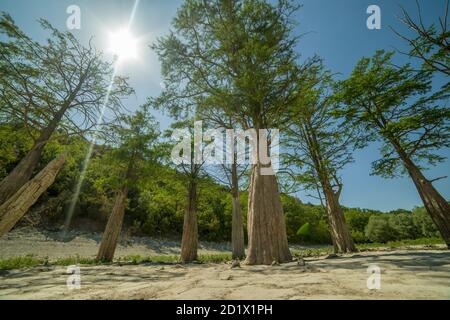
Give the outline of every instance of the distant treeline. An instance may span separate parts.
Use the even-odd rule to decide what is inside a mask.
[[[125,217],[126,228],[130,234],[181,238],[186,201],[184,176],[173,169],[160,164],[151,177],[140,179],[130,191]],[[75,136],[69,137],[59,132],[46,147],[43,158],[36,172],[63,150],[70,151],[69,159],[54,183],[22,220],[22,224],[34,223],[39,227],[59,227],[63,225],[81,169],[88,143],[84,140]],[[438,231],[423,207],[418,207],[410,211],[401,209],[385,213],[376,210],[355,208],[344,208],[344,213],[353,238],[357,243],[380,242],[427,237],[439,237]],[[75,218],[86,218],[97,223],[101,232],[114,203],[115,194],[113,176],[107,156],[112,150],[102,146],[96,146],[75,212]],[[232,222],[232,203],[230,190],[207,177],[200,180],[199,187],[198,218],[199,236],[201,240],[214,241],[230,241]],[[307,244],[332,244],[324,209],[320,205],[306,204],[292,196],[282,194],[282,202],[286,219],[287,236],[290,243]],[[18,125],[1,125],[0,130],[0,179],[7,175],[28,150],[32,142],[25,129]],[[246,224],[248,193],[243,191],[240,198],[243,217]]]

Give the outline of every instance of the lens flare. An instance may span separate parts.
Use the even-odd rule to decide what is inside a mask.
[[[110,35],[110,48],[115,56],[113,71],[107,92],[96,123],[96,127],[103,122],[104,114],[109,101],[110,93],[113,87],[115,77],[117,72],[118,64],[121,60],[137,57],[137,40],[133,37],[129,31],[135,16],[135,14],[140,0],[136,0],[134,4],[127,28],[122,29],[117,33]],[[97,141],[97,131],[94,131],[91,142],[88,149],[84,160],[82,169],[72,197],[69,209],[67,212],[64,226],[64,230],[68,230],[71,222],[80,193],[86,174],[93,151],[95,145]]]
[[[108,51],[117,57],[119,61],[123,61],[127,60],[136,59],[138,55],[138,42],[136,38],[132,34],[128,28],[122,28],[116,32],[110,33],[109,38],[109,47]]]

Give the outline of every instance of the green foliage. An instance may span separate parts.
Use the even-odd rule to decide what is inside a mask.
[[[406,41],[410,48],[410,50],[407,54],[411,57],[418,59],[422,61],[422,68],[425,70],[430,70],[434,72],[440,72],[446,76],[450,75],[450,57],[448,47],[448,39],[450,35],[448,28],[447,17],[449,13],[449,3],[446,4],[445,11],[443,10],[443,16],[438,18],[436,22],[426,26],[422,18],[421,9],[417,1],[417,6],[419,19],[416,22],[405,9],[402,9],[403,17],[402,15],[401,20],[408,29],[414,32],[414,37],[408,37],[396,31],[395,32],[400,38]],[[447,87],[449,85],[448,81],[446,85]]]
[[[317,196],[324,200],[330,197],[331,191],[339,198],[343,185],[340,175],[340,170],[353,161],[352,153],[353,143],[352,127],[343,125],[341,120],[336,119],[333,115],[334,100],[332,99],[333,80],[330,72],[326,70],[321,61],[312,64],[306,74],[300,96],[286,114],[286,123],[289,123],[283,134],[283,144],[286,150],[282,155],[282,161],[292,172],[285,178],[292,181],[294,185],[298,185],[307,190],[317,193]]]
[[[398,241],[408,239],[414,239],[439,237],[439,234],[434,224],[424,208],[416,208],[411,212],[402,210],[398,210],[383,214],[377,214],[371,215],[365,228],[365,237],[372,242],[385,243],[391,241]]]
[[[190,119],[210,116],[221,121],[227,119],[241,127],[289,128],[290,163],[298,170],[295,181],[311,191],[326,180],[338,195],[341,189],[339,170],[352,160],[351,146],[363,147],[373,141],[381,141],[381,158],[373,163],[373,173],[387,177],[405,173],[402,163],[407,159],[432,165],[445,159],[437,150],[450,146],[450,110],[445,104],[449,90],[433,91],[432,74],[441,64],[448,73],[448,47],[441,47],[443,35],[433,26],[427,29],[428,38],[421,35],[412,41],[412,56],[422,53],[438,64],[427,65],[419,72],[409,65],[394,66],[392,52],[377,51],[372,58],[361,58],[348,79],[334,85],[329,72],[325,71],[319,58],[307,59],[299,66],[297,49],[298,39],[291,34],[296,26],[292,18],[299,7],[294,1],[282,0],[275,4],[261,0],[216,1],[185,0],[172,23],[173,32],[159,40],[153,47],[161,61],[165,88],[154,105],[166,109],[174,118],[186,121],[174,123],[174,127],[190,126]],[[60,152],[69,151],[67,162],[52,185],[30,210],[59,225],[80,175],[89,142],[83,137],[93,126],[103,106],[113,68],[92,46],[85,47],[69,32],[60,32],[43,19],[40,26],[49,34],[47,42],[39,43],[22,32],[8,14],[2,13],[0,20],[0,179],[6,176],[28,152],[43,129],[51,127],[51,135],[36,170],[41,169]],[[117,116],[117,121],[102,128],[101,141],[97,140],[81,192],[76,215],[103,222],[110,212],[117,189],[128,183],[129,191],[125,222],[135,232],[151,236],[181,237],[186,201],[186,181],[192,172],[179,172],[165,162],[170,147],[161,141],[158,125],[145,104],[134,114]],[[369,242],[393,245],[429,241],[439,235],[425,208],[415,208],[412,213],[403,209],[387,213],[355,208],[343,208],[354,241],[370,248]],[[198,229],[200,240],[229,241],[231,234],[231,198],[229,188],[218,184],[193,166],[198,187]],[[325,212],[321,206],[302,203],[299,199],[283,194],[281,198],[286,219],[287,236],[290,243],[331,244]],[[125,78],[115,77],[107,106],[114,115],[122,108],[122,98],[133,92]],[[0,268],[7,269],[45,264],[46,260],[26,256],[0,261]],[[120,260],[132,263],[155,262],[177,262],[177,256],[131,257]],[[77,256],[56,260],[55,265],[92,264],[94,260]],[[199,262],[221,262],[231,259],[229,254],[199,256]],[[246,223],[248,193],[240,192],[241,208]],[[331,248],[305,251],[305,255],[328,252]]]
[[[380,212],[374,210],[370,210],[353,208],[344,208],[344,213],[346,221],[349,226],[351,233],[352,237],[356,243],[364,243],[370,241],[365,234],[365,229],[368,223],[371,216],[375,214],[380,214]]]
[[[23,126],[19,125],[9,124],[0,124],[0,179],[3,179],[15,166],[31,147],[33,142],[31,138]]]
[[[299,5],[292,1],[280,1],[274,4],[262,0],[246,1],[211,1],[185,0],[179,9],[172,23],[172,32],[167,36],[159,38],[156,44],[152,47],[158,55],[161,62],[161,69],[165,82],[165,89],[156,100],[156,104],[166,109],[176,118],[184,117],[195,109],[197,113],[203,114],[209,110],[214,109],[234,118],[244,127],[260,126],[264,128],[279,127],[283,122],[280,110],[285,110],[288,102],[293,101],[298,94],[304,69],[297,65],[297,54],[294,49],[298,39],[291,33],[295,26],[293,16]]]
[[[93,265],[98,263],[95,258],[90,258],[82,257],[78,255],[74,256],[64,258],[60,258],[52,262],[51,263],[51,264],[56,265],[66,266],[73,265]]]
[[[159,162],[146,166],[138,165],[139,182],[132,186],[126,211],[125,224],[134,233],[152,236],[179,238],[182,232],[183,219],[186,203],[185,180],[183,174]],[[59,225],[64,221],[66,211],[75,185],[79,176],[89,142],[76,136],[68,136],[58,133],[50,141],[44,150],[43,158],[37,167],[41,168],[63,150],[69,151],[69,157],[66,164],[58,175],[55,182],[30,211],[38,213],[44,222]],[[76,216],[89,218],[94,221],[103,222],[108,216],[114,201],[116,175],[120,173],[105,160],[112,157],[111,153],[115,146],[96,145],[81,193]],[[200,239],[210,241],[230,241],[232,208],[230,190],[208,178],[200,178],[199,182],[198,219]],[[387,240],[397,240],[400,234],[411,239],[425,237],[435,237],[439,235],[429,216],[423,208],[415,208],[412,213],[404,210],[396,210],[384,215],[380,211],[354,208],[344,208],[345,217],[356,243],[386,240],[375,237],[372,241],[365,235],[366,226],[372,216],[388,215],[401,217],[388,220],[390,227],[398,232],[395,238],[387,237]],[[290,243],[331,244],[325,213],[321,206],[302,203],[298,198],[282,194],[281,197],[285,215],[287,234]],[[13,138],[25,134],[20,127],[14,130],[8,126],[0,126],[3,133],[2,138],[6,143],[0,146],[1,150],[14,150],[17,141]],[[240,195],[242,214],[246,225],[248,193],[244,191]],[[298,229],[309,223],[310,233],[308,237],[297,234]],[[5,168],[13,168],[9,164],[18,160],[15,155],[10,162],[5,162]]]
[[[7,270],[24,268],[37,266],[43,264],[45,260],[39,259],[30,254],[29,255],[13,257],[13,258],[4,259],[0,259],[0,270]]]
[[[375,216],[371,216],[366,227],[365,234],[368,239],[373,242],[380,242],[382,243],[398,239],[395,231],[389,222],[389,217],[385,215],[379,215]]]
[[[282,194],[282,202],[285,215],[288,240],[292,243],[322,243],[326,244],[331,243],[331,239],[329,233],[327,224],[325,220],[325,213],[322,207],[309,204],[303,204],[299,199]],[[299,229],[306,224],[309,224],[310,232],[309,236],[305,236],[298,234]]]
[[[309,222],[307,222],[299,228],[296,234],[302,241],[309,241],[311,237],[311,226]]]
[[[369,142],[377,140],[383,143],[380,149],[382,158],[372,163],[372,173],[385,177],[393,177],[406,173],[404,166],[405,161],[434,165],[445,160],[445,156],[435,151],[450,146],[450,110],[445,104],[449,92],[445,90],[432,92],[432,73],[428,71],[418,72],[408,64],[401,66],[396,66],[392,60],[393,52],[385,52],[379,49],[372,58],[362,58],[357,64],[349,78],[338,83],[335,98],[340,104],[333,113],[337,116],[342,118],[351,126],[359,130],[359,136],[358,147],[365,147]]]
[[[420,231],[414,223],[413,217],[412,217],[411,213],[398,213],[400,214],[391,215],[389,218],[389,223],[391,227],[395,230],[396,239],[414,239],[420,236]]]
[[[0,19],[0,82],[0,122],[5,123],[22,123],[28,134],[35,138],[47,129],[52,133],[57,128],[73,134],[84,134],[93,128],[100,112],[105,108],[114,114],[123,108],[121,98],[134,92],[124,77],[116,76],[112,86],[109,86],[113,69],[112,63],[105,61],[102,55],[93,47],[91,41],[86,47],[69,31],[65,32],[59,31],[43,18],[39,20],[40,27],[47,35],[46,41],[39,42],[34,40],[23,32],[6,12],[0,12]],[[104,107],[104,99],[108,94],[108,103]]]
[[[424,207],[416,207],[413,209],[412,216],[413,222],[419,233],[422,237],[439,237],[440,235],[435,224],[433,222],[430,216]]]

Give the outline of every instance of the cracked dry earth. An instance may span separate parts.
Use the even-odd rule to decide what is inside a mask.
[[[443,250],[411,250],[405,251],[368,252],[328,259],[322,257],[305,259],[306,267],[298,266],[296,262],[273,266],[244,266],[231,269],[229,264],[150,265],[137,265],[81,266],[81,288],[69,290],[66,285],[67,274],[66,267],[39,267],[23,270],[13,270],[0,275],[0,299],[450,299],[450,252]],[[369,290],[366,285],[368,276],[367,267],[374,264],[381,268],[381,288],[377,290]]]

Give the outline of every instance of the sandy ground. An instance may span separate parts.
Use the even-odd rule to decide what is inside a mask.
[[[450,299],[450,252],[445,250],[403,250],[365,252],[328,259],[325,256],[306,258],[306,266],[301,266],[294,262],[272,266],[243,266],[231,269],[230,264],[190,264],[186,265],[166,264],[80,266],[81,289],[69,289],[66,283],[68,278],[67,267],[51,266],[5,271],[0,271],[0,299]],[[98,245],[97,240],[75,235],[64,242],[57,240],[54,234],[52,239],[39,238],[43,235],[32,234],[25,238],[20,232],[14,232],[0,240],[0,257],[4,257],[32,253],[41,256],[59,257],[77,254],[84,256],[94,256]],[[129,246],[121,245],[118,252],[123,255],[135,254],[148,255],[152,253],[177,254],[179,249],[176,242],[147,239]],[[370,275],[367,271],[370,265],[377,265],[381,270],[380,289],[367,289],[367,280]],[[227,245],[204,244],[202,248],[203,252],[222,252]]]
[[[96,266],[80,267],[81,288],[69,290],[66,284],[68,275],[65,267],[39,267],[26,270],[14,270],[0,276],[0,299],[7,299],[450,299],[450,254],[444,251],[428,250],[420,251],[367,252],[355,255],[329,259],[319,258],[306,260],[306,267],[298,266],[296,262],[288,263],[276,266],[246,266],[231,269],[229,264],[180,265]],[[367,266],[375,264],[381,268],[381,285],[379,290],[368,290],[367,285]]]
[[[0,258],[3,259],[21,255],[32,254],[37,257],[53,259],[77,256],[95,258],[101,241],[101,233],[94,232],[72,231],[67,232],[69,233],[39,230],[31,228],[23,228],[14,230],[0,239]],[[180,252],[180,240],[165,240],[146,237],[129,237],[121,235],[114,257],[121,257],[133,255],[147,256],[163,254],[178,255]],[[231,247],[229,243],[221,243],[201,242],[199,248],[199,253],[204,254],[226,252],[230,252]]]

